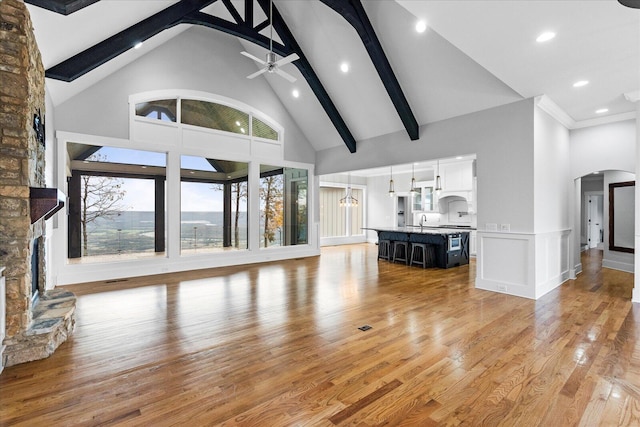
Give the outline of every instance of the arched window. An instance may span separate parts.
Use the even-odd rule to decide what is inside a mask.
[[[212,101],[177,97],[176,99],[161,99],[135,103],[135,116],[167,122],[172,122],[249,136],[275,141],[279,141],[280,134],[273,126],[255,116],[251,111],[247,112],[231,106]],[[179,119],[176,111],[180,111]]]
[[[177,99],[166,99],[164,100],[158,100],[140,103],[136,104],[135,109],[136,116],[140,116],[167,122],[176,122],[176,109]]]

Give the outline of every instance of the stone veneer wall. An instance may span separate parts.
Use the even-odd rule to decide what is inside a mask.
[[[40,239],[39,250],[39,289],[41,297],[45,297],[45,269],[44,238],[45,224],[42,218],[32,225],[30,217],[30,187],[45,187],[45,145],[38,140],[33,124],[35,114],[45,117],[45,82],[44,69],[33,31],[28,10],[22,0],[0,0],[0,264],[6,267],[6,343],[5,361],[10,358],[8,365],[47,356],[56,349],[47,344],[50,351],[28,352],[35,335],[32,329],[34,314],[31,295],[31,259],[34,239]],[[6,356],[11,353],[15,354],[17,347],[25,356]],[[58,344],[66,339],[66,332],[62,341],[58,333]],[[74,322],[70,319],[70,328]]]

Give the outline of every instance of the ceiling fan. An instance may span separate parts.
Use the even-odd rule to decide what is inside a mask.
[[[272,13],[272,0],[270,0],[269,22],[270,26],[270,40],[269,51],[266,55],[266,62],[245,51],[241,52],[241,54],[265,66],[262,69],[246,77],[252,79],[266,72],[271,73],[275,73],[279,75],[292,83],[296,81],[296,78],[280,69],[281,66],[292,62],[300,58],[295,52],[277,61],[277,57],[273,50],[273,36]]]

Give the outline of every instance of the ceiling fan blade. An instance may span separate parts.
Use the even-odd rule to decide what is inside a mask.
[[[252,79],[266,72],[268,70],[265,68],[262,69],[248,76],[247,75],[247,79]]]
[[[242,50],[241,54],[263,65],[267,64],[266,63],[264,60],[260,59],[253,55],[247,52],[243,51]]]
[[[292,62],[300,58],[299,57],[296,53],[294,53],[292,54],[279,60],[274,63],[278,66],[281,66]]]
[[[287,80],[292,83],[296,81],[296,78],[289,74],[285,72],[278,68],[277,68],[273,71],[279,75],[286,79]]]

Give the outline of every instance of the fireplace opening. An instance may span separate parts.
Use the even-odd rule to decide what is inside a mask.
[[[31,294],[32,304],[35,305],[39,296],[39,290],[40,268],[40,238],[34,239],[32,244],[31,259]]]

